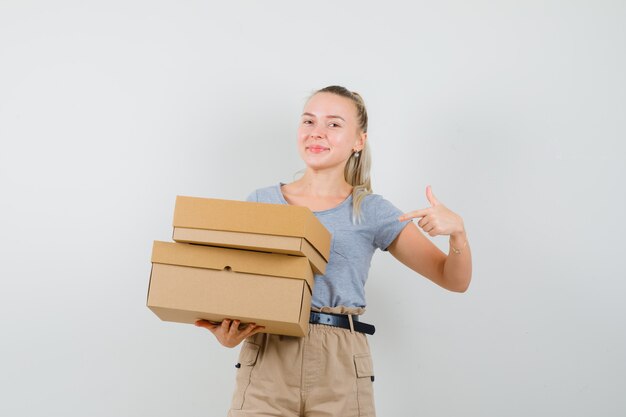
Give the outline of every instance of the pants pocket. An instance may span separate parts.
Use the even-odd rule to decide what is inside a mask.
[[[354,362],[357,379],[357,399],[360,417],[375,417],[375,409],[373,391],[373,385],[374,377],[371,355],[368,353],[354,355]]]
[[[232,409],[238,410],[242,409],[245,397],[245,394],[250,382],[252,371],[257,361],[260,348],[260,346],[256,344],[248,342],[244,342],[239,355],[239,361],[237,364],[236,386],[231,405]]]

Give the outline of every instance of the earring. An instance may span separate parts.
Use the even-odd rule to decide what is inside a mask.
[[[353,152],[355,153],[353,154],[355,158],[358,158],[360,156],[360,152],[359,151],[355,151],[357,152]]]

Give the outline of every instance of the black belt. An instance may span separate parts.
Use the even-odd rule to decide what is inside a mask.
[[[327,313],[323,313],[311,311],[309,323],[316,324],[320,324],[338,327],[347,329],[351,328],[349,319],[347,315]],[[360,322],[357,315],[352,315],[353,329],[356,331],[368,334],[373,335],[375,331],[375,326],[366,323]]]

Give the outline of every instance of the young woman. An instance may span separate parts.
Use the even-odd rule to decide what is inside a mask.
[[[244,341],[237,366],[237,385],[229,413],[230,417],[249,416],[332,416],[343,417],[375,415],[372,384],[374,380],[373,368],[366,334],[372,334],[373,327],[357,320],[366,306],[364,290],[372,255],[377,248],[389,252],[398,260],[416,272],[448,290],[462,292],[467,289],[471,278],[471,256],[462,218],[437,200],[428,185],[425,192],[431,206],[404,214],[388,201],[372,192],[370,184],[370,154],[367,137],[368,116],[361,95],[339,86],[330,86],[315,92],[306,102],[298,130],[298,151],[307,168],[301,179],[288,184],[278,184],[256,190],[247,200],[308,207],[332,234],[331,254],[325,275],[316,275],[312,301],[311,325],[307,336],[302,338],[265,334],[262,327],[251,323],[241,328],[238,321],[224,320],[220,325],[201,320],[195,324],[210,330],[222,345],[232,348]],[[449,255],[443,254],[416,226],[431,236],[450,235]],[[412,218],[420,218],[415,226]]]

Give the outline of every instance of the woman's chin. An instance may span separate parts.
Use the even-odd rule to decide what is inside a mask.
[[[339,163],[333,163],[332,161],[316,159],[312,158],[308,158],[304,160],[304,161],[308,169],[316,171],[339,169]]]

